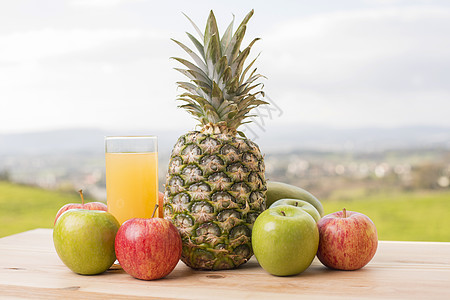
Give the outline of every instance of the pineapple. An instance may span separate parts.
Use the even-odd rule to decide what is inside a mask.
[[[178,58],[174,58],[188,69],[176,69],[189,78],[189,82],[177,82],[178,86],[186,91],[177,98],[184,103],[180,107],[185,109],[200,122],[201,130],[189,132],[179,138],[171,154],[165,188],[164,217],[170,220],[178,229],[183,240],[182,261],[193,269],[214,270],[235,268],[249,260],[253,253],[251,243],[251,232],[254,221],[265,208],[265,198],[266,186],[264,161],[258,146],[237,130],[240,125],[248,122],[249,113],[253,108],[268,103],[258,98],[264,95],[259,87],[262,83],[255,83],[262,75],[256,74],[256,68],[246,77],[256,58],[244,69],[244,62],[248,56],[252,45],[259,39],[255,39],[241,52],[240,48],[246,29],[246,25],[253,14],[253,9],[244,19],[233,35],[233,20],[220,39],[215,16],[211,10],[207,21],[205,33],[201,33],[197,26],[188,18],[200,36],[200,41],[188,33],[200,56],[178,41],[173,40],[190,55],[194,62]]]

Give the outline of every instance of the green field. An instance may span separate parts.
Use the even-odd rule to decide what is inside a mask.
[[[330,198],[322,200],[326,214],[342,209],[344,207],[348,210],[358,211],[367,215],[373,220],[377,227],[380,240],[425,241],[443,241],[450,242],[450,191],[398,192],[380,192],[376,194],[366,195],[364,191],[337,191]],[[0,181],[0,237],[36,228],[52,228],[55,215],[60,207],[67,203],[80,202],[79,194],[75,191],[71,194],[46,190],[38,188],[8,183]]]
[[[67,203],[81,203],[80,197],[77,191],[70,193],[51,191],[39,188],[8,183],[0,181],[0,237],[9,235],[36,228],[52,228],[56,214],[60,207]]]
[[[375,224],[377,228],[379,240],[420,241],[441,241],[450,242],[450,190],[445,191],[381,192],[376,194],[366,195],[362,192],[352,193],[346,196],[341,195],[333,199],[323,201],[324,209],[326,214],[339,210],[345,207],[347,210],[356,211],[363,213],[370,217]]]

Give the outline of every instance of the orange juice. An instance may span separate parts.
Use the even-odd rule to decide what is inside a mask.
[[[108,212],[114,215],[120,224],[131,218],[150,218],[158,201],[158,177],[157,152],[152,152],[148,153],[106,153],[106,174],[107,200]],[[159,214],[155,212],[155,218]]]

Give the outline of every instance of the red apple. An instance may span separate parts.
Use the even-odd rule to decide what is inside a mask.
[[[344,207],[343,211],[339,211],[328,215],[319,220],[318,224],[319,234],[319,247],[317,253],[318,259],[327,267],[340,270],[354,270],[362,268],[372,259],[376,252],[378,243],[377,231],[373,222],[365,215],[361,213],[350,211],[346,211]]]
[[[61,214],[68,210],[73,209],[77,209],[96,210],[107,211],[107,205],[101,202],[94,202],[84,203],[84,199],[82,191],[83,190],[79,190],[80,195],[81,197],[82,203],[71,203],[67,204],[60,208],[56,215],[54,223],[55,224]]]
[[[124,271],[136,278],[146,280],[152,280],[164,277],[170,273],[176,266],[181,256],[182,244],[180,234],[174,225],[168,220],[161,218],[133,218],[123,223],[116,235],[115,244],[116,257]]]

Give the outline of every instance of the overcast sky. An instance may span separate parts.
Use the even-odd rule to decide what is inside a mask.
[[[258,1],[222,1],[207,1],[69,0],[29,1],[0,1],[0,133],[12,133],[77,127],[125,130],[142,129],[193,129],[195,124],[187,113],[178,109],[176,81],[184,80],[183,76],[172,69],[179,66],[169,56],[188,57],[169,38],[174,38],[190,45],[184,31],[195,32],[181,12],[186,12],[202,29],[210,9],[214,9],[222,33],[235,14],[237,25],[251,8],[256,9],[247,33],[247,41],[257,36],[263,39],[254,45],[253,57],[260,53],[257,63],[258,71],[267,77],[264,81],[266,93],[283,113],[272,116],[264,126],[290,127],[304,124],[346,128],[367,127],[390,127],[414,125],[450,126],[450,1],[403,1],[399,0],[333,1],[267,1],[275,4],[262,4]]]

